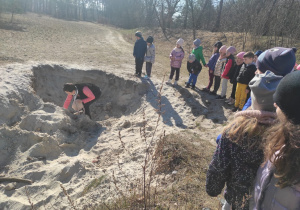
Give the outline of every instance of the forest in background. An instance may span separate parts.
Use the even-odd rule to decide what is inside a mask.
[[[300,19],[300,0],[0,0],[0,16],[2,12],[10,12],[12,22],[14,14],[30,12],[48,15],[57,18],[68,20],[72,20],[89,21],[112,25],[127,29],[142,27],[160,27],[167,38],[172,35],[172,29],[192,29],[194,38],[196,38],[196,30],[206,30],[214,32],[232,32],[243,33],[246,39],[250,36],[253,43],[253,49],[260,47],[255,45],[257,40],[264,36],[267,42],[270,42],[269,47],[276,46],[292,47],[297,43],[300,38],[300,29],[299,25]]]

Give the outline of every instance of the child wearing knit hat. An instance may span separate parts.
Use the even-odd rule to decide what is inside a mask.
[[[221,79],[221,75],[225,65],[226,61],[226,51],[227,47],[228,46],[224,45],[219,49],[219,52],[220,54],[215,66],[214,75],[214,90],[209,93],[215,96],[220,86]]]
[[[222,42],[219,41],[214,44],[213,54],[209,60],[209,61],[206,66],[207,67],[209,68],[209,83],[207,87],[202,89],[204,91],[205,91],[209,92],[211,87],[213,83],[214,75],[215,66],[220,54],[219,55],[219,50],[222,46]]]
[[[192,89],[195,89],[195,85],[197,81],[197,78],[200,72],[201,72],[202,66],[199,61],[195,59],[195,55],[194,54],[190,54],[187,62],[187,69],[189,73],[189,78],[188,82],[187,82],[185,87],[188,88],[189,88],[191,82],[192,84]]]
[[[204,47],[200,46],[201,42],[200,39],[195,39],[193,42],[194,47],[192,51],[192,52],[195,56],[197,61],[198,59],[199,63],[201,61],[204,67],[205,65],[206,67],[206,63],[203,55],[203,48]]]
[[[135,75],[139,77],[141,76],[143,64],[144,62],[144,57],[146,53],[147,49],[147,45],[142,36],[142,33],[139,31],[138,30],[135,34],[136,40],[133,51],[133,55],[135,58],[135,66],[136,68]]]
[[[234,112],[238,110],[240,111],[243,108],[247,98],[247,90],[249,82],[250,82],[255,75],[256,67],[254,61],[253,63],[254,57],[254,53],[252,52],[248,52],[243,55],[244,59],[244,63],[237,78],[237,84],[235,98],[235,107],[231,110]]]
[[[185,54],[183,49],[182,46],[184,42],[184,41],[181,37],[176,43],[176,47],[172,50],[169,57],[170,57],[171,72],[170,73],[169,79],[167,82],[167,84],[170,84],[173,78],[175,71],[176,73],[175,80],[174,85],[175,85],[179,84],[177,83],[179,79],[180,70],[183,58],[184,58],[184,54]]]
[[[234,55],[236,52],[236,51],[235,47],[231,46],[226,49],[226,57],[227,57],[225,66],[221,76],[222,80],[222,88],[221,95],[216,97],[216,99],[223,100],[221,99],[226,99],[227,85],[229,80],[229,76],[227,75],[229,72],[234,66],[235,62]]]
[[[234,67],[232,68],[231,69],[227,75],[229,76],[230,82],[233,86],[232,87],[232,91],[229,99],[224,102],[228,103],[230,105],[234,104],[235,100],[236,87],[237,83],[237,78],[239,74],[241,68],[244,63],[243,62],[243,57],[245,53],[246,52],[239,52],[237,55],[237,59],[236,59]]]
[[[257,172],[252,198],[252,206],[248,209],[300,209],[300,127],[300,111],[299,107],[300,101],[300,72],[296,71],[286,75],[280,82],[276,89],[274,96],[274,100],[279,123],[275,125],[265,132],[267,144],[265,150],[265,158],[267,161],[261,166]]]
[[[147,43],[147,50],[146,52],[145,59],[144,59],[146,63],[146,74],[144,78],[147,79],[149,79],[151,75],[152,65],[154,64],[155,60],[155,47],[153,43],[154,40],[152,36],[149,36],[146,41]]]

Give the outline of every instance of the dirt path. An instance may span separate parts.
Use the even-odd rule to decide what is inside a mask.
[[[122,71],[133,68],[134,60],[132,54],[133,45],[125,41],[118,31],[103,25],[84,22],[65,21],[35,14],[30,14],[26,15],[16,15],[15,22],[16,27],[11,30],[4,30],[0,28],[0,39],[1,43],[0,58],[0,64],[4,64],[14,62],[25,62],[32,61],[44,63],[46,62],[88,66],[104,70],[109,70],[115,72]],[[4,19],[10,16],[3,15]]]

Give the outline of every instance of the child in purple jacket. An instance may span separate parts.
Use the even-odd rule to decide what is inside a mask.
[[[213,83],[214,73],[215,66],[217,61],[219,57],[219,50],[223,44],[221,44],[223,43],[219,41],[214,44],[214,46],[213,55],[211,57],[209,61],[205,66],[209,68],[209,83],[207,87],[205,88],[203,88],[203,90],[209,92],[211,87]]]
[[[176,73],[174,85],[177,85],[177,83],[179,79],[180,69],[184,55],[185,54],[183,49],[182,46],[184,42],[185,41],[181,38],[177,40],[176,46],[172,51],[170,55],[170,59],[171,71],[168,82],[166,83],[171,83],[172,80],[175,72],[176,70]]]

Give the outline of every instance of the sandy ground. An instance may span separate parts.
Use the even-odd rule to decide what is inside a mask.
[[[27,186],[27,191],[36,208],[50,207],[54,206],[59,209],[70,209],[67,199],[63,194],[60,184],[64,186],[71,198],[81,208],[88,205],[94,198],[98,201],[110,201],[117,195],[113,179],[118,180],[118,186],[122,189],[122,183],[132,183],[140,176],[145,153],[146,144],[141,137],[140,129],[146,121],[146,136],[150,139],[158,125],[152,147],[164,131],[168,134],[180,132],[187,129],[201,135],[202,139],[214,145],[215,137],[222,129],[231,113],[228,106],[213,99],[214,97],[197,89],[195,91],[178,86],[166,85],[161,78],[153,76],[150,81],[134,77],[134,61],[132,55],[133,43],[126,42],[118,31],[112,28],[92,23],[69,22],[31,14],[16,17],[22,19],[23,24],[20,30],[10,30],[0,29],[1,48],[0,53],[0,86],[0,116],[0,170],[1,176],[29,179],[34,182]],[[99,86],[103,92],[101,98],[91,106],[93,121],[84,116],[74,116],[71,112],[61,109],[66,96],[62,90],[62,85],[67,82],[91,82]],[[30,208],[24,183],[1,182],[0,187],[0,209],[26,209]],[[103,176],[101,186],[83,195],[85,188],[90,182]],[[161,99],[162,116],[157,124],[158,115],[155,110],[160,108],[157,99]],[[122,147],[120,136],[131,154]],[[161,98],[157,97],[162,85]]]

